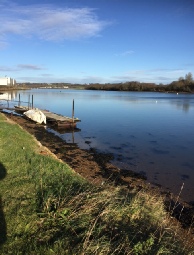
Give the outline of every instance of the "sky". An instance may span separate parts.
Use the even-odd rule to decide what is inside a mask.
[[[84,84],[95,83],[112,83],[132,81],[149,82],[159,84],[167,84],[182,77],[190,72],[194,75],[194,0],[51,0],[0,0],[0,77],[12,77],[18,82],[42,82],[50,83],[59,82]]]

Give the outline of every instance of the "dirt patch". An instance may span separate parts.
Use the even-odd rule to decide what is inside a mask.
[[[137,188],[135,189],[140,190],[143,188],[156,194],[162,195],[165,199],[165,204],[168,211],[173,211],[172,216],[179,220],[183,228],[189,229],[191,235],[194,234],[194,206],[183,202],[184,201],[176,201],[176,198],[170,193],[162,190],[162,188],[159,188],[146,182],[145,178],[139,174],[127,170],[123,170],[116,167],[110,163],[111,158],[110,154],[97,153],[95,149],[85,150],[81,149],[75,144],[71,143],[67,143],[59,137],[47,131],[43,125],[36,124],[33,122],[20,116],[4,113],[7,117],[18,124],[24,129],[31,134],[41,143],[40,152],[41,154],[45,155],[49,154],[49,150],[53,154],[59,159],[66,163],[76,172],[91,182],[95,185],[102,185],[105,183],[110,183],[113,185],[122,185],[129,189]],[[192,236],[192,240],[194,241],[194,237]]]

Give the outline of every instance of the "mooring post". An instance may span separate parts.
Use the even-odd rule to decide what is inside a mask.
[[[32,96],[32,110],[33,108],[33,94]]]
[[[72,135],[72,143],[74,144],[75,143],[74,138],[74,130],[73,128]]]
[[[20,93],[19,96],[18,106],[20,106]]]
[[[30,107],[30,94],[28,97],[28,111]]]
[[[74,98],[73,100],[72,113],[72,120],[74,124]]]

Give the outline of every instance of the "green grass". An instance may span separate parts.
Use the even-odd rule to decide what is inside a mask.
[[[85,255],[90,254],[106,255],[111,254],[131,254],[135,255],[146,254],[153,255],[158,254],[194,254],[193,248],[188,245],[186,235],[183,239],[179,234],[179,227],[173,224],[169,215],[165,212],[162,197],[152,194],[146,191],[127,190],[123,188],[110,186],[94,187],[72,170],[68,165],[57,160],[51,156],[39,154],[40,149],[34,138],[15,124],[6,123],[4,116],[0,114],[0,220],[0,254],[28,254],[32,255],[67,254]]]

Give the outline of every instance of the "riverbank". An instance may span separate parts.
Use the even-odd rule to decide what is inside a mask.
[[[103,153],[99,153],[93,149],[87,150],[81,149],[75,144],[71,143],[67,143],[59,137],[50,132],[47,131],[43,125],[39,125],[20,116],[14,115],[6,114],[6,118],[7,117],[14,121],[31,134],[44,146],[50,150],[56,157],[67,163],[71,167],[79,174],[86,179],[91,183],[95,185],[101,185],[101,183],[110,183],[116,185],[114,186],[122,185],[126,187],[134,187],[139,190],[144,189],[150,189],[161,194],[165,197],[166,207],[171,210],[170,204],[174,204],[177,199],[178,194],[174,194],[164,189],[160,186],[155,185],[147,182],[144,175],[139,174],[132,171],[120,169],[110,163],[112,156],[111,154]],[[192,222],[194,215],[194,205],[189,204],[182,200],[178,196],[178,201],[179,207],[178,205],[175,212],[174,210],[174,215],[182,222],[183,226],[190,226]],[[179,217],[180,211],[182,216],[183,217]],[[184,211],[181,210],[185,207]]]
[[[69,224],[73,221],[71,217],[74,217],[74,221],[78,226],[71,225],[69,230],[75,238],[77,242],[87,248],[97,249],[97,242],[94,246],[94,238],[99,243],[107,238],[111,241],[111,247],[107,245],[106,249],[115,249],[114,245],[118,244],[118,233],[124,231],[125,235],[121,235],[120,252],[116,254],[125,254],[122,249],[122,243],[125,237],[125,244],[130,243],[128,234],[129,230],[133,235],[131,241],[134,246],[129,249],[138,251],[130,254],[142,254],[141,249],[147,245],[150,250],[149,254],[157,254],[152,251],[165,243],[171,234],[170,240],[173,245],[169,249],[176,249],[174,245],[176,242],[174,238],[178,235],[178,239],[184,239],[187,243],[187,247],[191,246],[193,238],[190,234],[193,230],[191,225],[185,230],[179,228],[179,223],[165,213],[163,209],[163,198],[156,188],[146,184],[146,181],[132,173],[121,172],[109,163],[109,155],[98,154],[94,151],[79,150],[75,144],[67,144],[59,138],[46,131],[43,126],[35,124],[18,116],[7,115],[9,119],[17,123],[35,137],[39,142],[51,150],[46,150],[45,147],[39,147],[38,153],[39,161],[35,165],[35,153],[32,157],[26,154],[27,145],[20,144],[20,150],[23,154],[23,162],[17,163],[17,153],[9,151],[9,146],[5,147],[4,141],[14,147],[16,141],[20,142],[21,137],[18,140],[18,129],[9,128],[5,132],[5,122],[1,123],[1,131],[8,135],[8,138],[2,136],[1,145],[1,162],[5,167],[8,176],[10,175],[9,170],[14,169],[14,160],[5,162],[4,158],[7,151],[9,159],[14,158],[17,164],[18,172],[16,173],[12,170],[14,177],[9,176],[11,182],[7,183],[5,176],[1,178],[1,184],[4,183],[4,188],[2,198],[6,207],[5,214],[10,210],[8,202],[5,201],[9,194],[8,190],[14,179],[24,178],[18,182],[24,184],[26,176],[26,166],[27,164],[28,173],[31,177],[22,192],[17,192],[21,185],[19,185],[15,191],[22,196],[18,200],[17,208],[19,208],[25,194],[24,204],[25,208],[32,200],[36,208],[32,207],[32,212],[28,211],[27,216],[24,208],[22,208],[22,216],[26,219],[32,214],[35,219],[36,225],[31,229],[33,233],[29,233],[32,224],[28,223],[14,234],[8,233],[8,237],[13,239],[17,236],[18,240],[23,240],[23,234],[28,245],[30,240],[33,236],[39,245],[47,246],[49,244],[49,249],[59,249],[54,244],[58,239],[58,244],[65,240],[68,241],[66,236],[64,240],[64,232]],[[75,186],[69,186],[69,191],[73,189],[74,194],[66,201],[66,195],[61,193],[60,189],[64,186],[64,176],[66,175],[63,162],[67,162],[74,170],[88,180],[88,184],[80,178],[76,177],[76,181]],[[52,167],[48,170],[47,160],[50,156],[50,151],[56,155],[62,162],[56,161],[58,171],[51,171],[57,167]],[[35,184],[36,189],[32,193],[32,198],[26,197],[25,190],[29,186],[35,181],[39,182]],[[171,204],[172,214],[176,211],[176,205]],[[58,191],[53,189],[57,183],[61,184]],[[87,217],[95,217],[83,221],[83,214]],[[132,201],[140,205],[137,207],[132,206]],[[83,254],[103,254],[101,253],[93,253],[88,251]],[[179,214],[179,219],[183,214],[183,206]],[[171,254],[189,254],[182,251],[179,253],[168,253]],[[40,231],[44,238],[36,235]],[[75,213],[79,214],[80,218],[75,218]],[[20,171],[25,173],[23,177],[20,176]],[[37,209],[40,217],[36,218]],[[43,201],[38,199],[44,195]],[[170,203],[172,196],[168,196]],[[136,194],[141,199],[137,200]],[[11,229],[9,225],[9,231],[15,231]],[[42,178],[44,179],[44,183],[41,183]],[[170,230],[166,231],[167,225]],[[19,136],[24,136],[22,132]],[[28,192],[26,196],[31,196]],[[79,211],[83,213],[81,217]],[[40,162],[42,170],[40,171]],[[92,183],[92,189],[89,183]],[[132,228],[136,225],[136,229]],[[63,254],[55,252],[55,254]],[[109,252],[105,254],[113,254]]]

